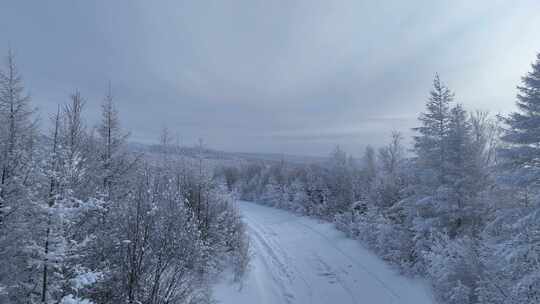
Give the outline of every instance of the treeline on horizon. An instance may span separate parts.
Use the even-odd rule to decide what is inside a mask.
[[[492,117],[483,111],[468,112],[456,99],[454,94],[436,75],[424,111],[419,114],[411,156],[406,151],[401,133],[394,132],[388,144],[377,151],[369,147],[359,162],[337,147],[326,164],[303,165],[278,162],[271,165],[260,163],[223,167],[220,172],[231,191],[235,191],[242,198],[333,221],[339,229],[360,240],[377,254],[406,274],[425,277],[432,286],[438,302],[452,304],[540,304],[540,53],[529,72],[525,75],[517,89],[517,111],[507,116]]]
[[[85,304],[98,303],[212,303],[210,285],[215,275],[230,267],[238,279],[246,269],[248,261],[248,242],[244,226],[230,196],[219,184],[207,168],[183,162],[168,149],[172,141],[165,131],[161,137],[162,152],[157,159],[148,159],[127,149],[128,134],[122,130],[110,87],[102,103],[101,121],[94,127],[88,126],[84,119],[85,100],[77,91],[51,115],[51,131],[43,135],[39,130],[36,118],[37,112],[18,72],[13,53],[9,51],[5,64],[0,70],[0,303],[12,304],[23,303]]]

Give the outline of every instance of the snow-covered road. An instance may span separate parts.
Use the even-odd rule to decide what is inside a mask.
[[[352,303],[379,304],[391,303],[410,304],[432,303],[431,296],[426,285],[400,276],[378,258],[365,249],[356,241],[347,239],[344,234],[338,231],[329,223],[322,223],[313,219],[297,216],[288,212],[247,202],[239,202],[239,207],[248,226],[253,254],[250,270],[245,279],[243,285],[224,283],[218,285],[215,289],[215,295],[219,303],[228,304],[255,303],[270,303],[274,304],[289,303],[315,304],[319,303],[342,304]]]

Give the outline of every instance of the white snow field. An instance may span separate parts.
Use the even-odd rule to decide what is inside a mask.
[[[323,223],[314,219],[298,216],[288,212],[248,202],[238,202],[250,236],[252,249],[254,255],[249,270],[242,284],[228,282],[219,284],[214,291],[218,303],[229,304],[251,303],[256,304],[270,303],[274,304],[287,303],[312,304],[324,303],[333,304],[361,303],[368,304],[384,304],[388,303],[413,304],[433,303],[432,296],[426,284],[400,276],[380,259],[361,246],[360,242],[346,238],[345,234],[335,229],[331,223]]]

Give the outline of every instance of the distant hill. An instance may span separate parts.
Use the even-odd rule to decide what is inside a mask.
[[[202,157],[203,159],[227,162],[248,161],[255,161],[274,162],[283,160],[286,162],[299,164],[318,163],[324,162],[327,158],[323,157],[296,155],[272,153],[235,152],[227,152],[203,147],[201,151],[201,147],[173,146],[169,148],[169,153],[180,155],[190,158],[197,158]],[[153,144],[146,144],[135,142],[131,142],[128,144],[130,151],[148,154],[163,153],[163,147]]]

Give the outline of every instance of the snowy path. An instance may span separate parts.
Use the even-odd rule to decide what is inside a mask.
[[[404,304],[417,304],[432,303],[429,291],[423,284],[399,276],[379,259],[365,249],[356,241],[347,239],[344,234],[338,231],[329,223],[321,223],[316,220],[304,217],[300,217],[284,211],[247,202],[239,202],[239,206],[249,230],[254,255],[249,272],[242,287],[236,284],[223,283],[215,288],[215,295],[219,303],[228,304],[255,303],[284,304],[292,303],[311,304],[326,303],[337,304],[358,303],[373,304],[397,303]]]

